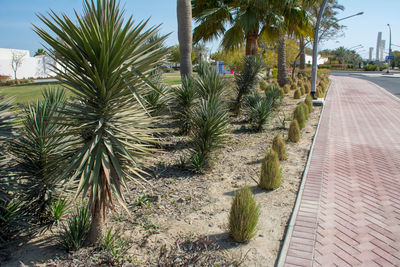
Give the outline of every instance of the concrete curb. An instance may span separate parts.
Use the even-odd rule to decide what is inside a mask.
[[[324,113],[325,107],[325,103],[322,107],[321,113],[318,122],[315,134],[309,151],[307,160],[305,168],[303,173],[300,185],[293,210],[291,215],[285,235],[283,244],[280,251],[279,255],[275,263],[275,267],[281,267],[284,265],[287,254],[289,248],[289,244],[293,233],[293,229],[300,205],[302,198],[304,186],[308,172],[311,160],[312,153],[314,149],[314,147],[319,130],[320,124]],[[327,90],[325,96],[326,97],[330,89],[332,82],[330,82]]]
[[[391,93],[387,90],[373,82],[366,80],[364,81],[368,81],[366,82],[370,83],[376,86],[377,87],[386,94],[391,97],[395,100],[399,102],[400,102],[400,98],[397,97]]]

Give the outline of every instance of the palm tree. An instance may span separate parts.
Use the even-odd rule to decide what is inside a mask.
[[[290,35],[293,34],[297,36],[301,36],[307,34],[312,35],[312,29],[307,12],[301,8],[301,3],[309,5],[315,0],[302,1],[298,0],[291,1],[286,1],[279,6],[277,8],[274,13],[282,18],[280,20],[276,20],[275,29],[271,29],[278,32],[278,44],[277,48],[278,52],[278,77],[277,77],[279,85],[282,86],[288,83],[286,60],[286,35]]]
[[[191,57],[192,51],[192,8],[190,0],[177,0],[177,9],[178,31],[178,36],[180,52],[181,57],[180,58],[180,70],[182,78],[192,75],[192,61]]]
[[[267,23],[266,18],[274,4],[279,4],[271,0],[267,1],[263,0],[250,0],[246,1],[240,0],[192,0],[193,10],[193,17],[199,25],[194,30],[193,37],[195,43],[202,41],[209,41],[223,35],[221,44],[226,49],[232,49],[240,47],[245,43],[246,50],[246,55],[256,55],[258,50],[258,41],[261,35],[266,34],[267,27],[262,26]]]
[[[124,22],[124,11],[120,9],[120,2],[116,0],[99,0],[95,1],[85,0],[82,17],[78,13],[73,21],[65,15],[61,16],[52,11],[48,16],[39,15],[40,19],[49,30],[49,32],[35,25],[35,32],[51,47],[50,54],[60,66],[55,69],[60,81],[66,84],[76,98],[66,106],[64,122],[69,128],[64,135],[79,136],[79,140],[74,143],[76,150],[68,162],[64,175],[68,175],[76,185],[76,196],[88,196],[88,203],[91,213],[91,227],[88,240],[91,244],[100,240],[107,208],[112,208],[116,201],[125,208],[123,190],[128,179],[138,180],[143,172],[139,167],[140,159],[152,151],[152,144],[156,141],[151,132],[152,120],[142,104],[140,95],[148,86],[148,76],[166,55],[165,49],[155,49],[164,38],[154,42],[148,42],[149,38],[157,33],[159,27],[151,27],[145,31],[148,21],[134,25],[132,16]]]

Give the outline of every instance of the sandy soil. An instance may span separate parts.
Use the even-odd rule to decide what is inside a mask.
[[[162,249],[176,247],[178,240],[196,240],[200,237],[215,244],[215,253],[226,259],[225,263],[235,261],[244,266],[273,266],[277,257],[283,237],[294,203],[302,174],[321,111],[321,107],[315,107],[308,120],[299,143],[287,143],[288,160],[281,162],[283,182],[277,190],[268,192],[259,189],[253,179],[258,180],[260,171],[261,160],[267,151],[274,136],[279,132],[286,138],[288,129],[281,129],[280,118],[284,112],[289,118],[299,100],[293,100],[292,93],[284,99],[279,111],[275,113],[264,132],[256,133],[249,130],[243,118],[234,119],[231,123],[225,147],[220,152],[211,171],[203,175],[196,175],[182,168],[182,160],[190,156],[185,144],[190,141],[185,137],[173,136],[165,138],[164,149],[148,162],[150,177],[147,177],[153,187],[139,187],[133,182],[129,184],[129,190],[126,194],[130,215],[119,209],[110,213],[107,225],[119,230],[126,243],[122,257],[117,261],[105,259],[101,251],[87,249],[69,255],[57,248],[53,233],[49,231],[14,249],[10,256],[10,260],[0,266],[22,266],[22,263],[31,266],[88,266],[116,264],[130,266],[151,265],[156,264]],[[227,220],[233,193],[244,185],[249,185],[253,189],[257,202],[262,205],[257,234],[248,244],[239,244],[231,240],[227,233]],[[178,130],[172,127],[171,132]],[[286,122],[287,128],[290,122]]]

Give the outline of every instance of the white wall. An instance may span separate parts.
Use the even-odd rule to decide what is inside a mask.
[[[22,64],[17,70],[17,77],[18,79],[31,77],[36,78],[42,78],[51,77],[55,75],[50,65],[54,61],[48,56],[42,56],[30,57],[28,50],[24,50],[8,49],[0,48],[0,75],[6,75],[13,79],[14,77],[14,72],[11,66],[12,59],[12,55],[13,51],[19,54],[23,55]]]
[[[319,55],[318,54],[317,63],[319,65],[323,64],[328,61],[328,58],[322,57]],[[308,55],[306,54],[305,60],[306,64],[312,64],[312,55]]]

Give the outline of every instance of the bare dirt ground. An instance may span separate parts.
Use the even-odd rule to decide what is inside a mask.
[[[183,159],[190,157],[186,144],[191,141],[186,137],[171,135],[165,139],[163,149],[152,159],[147,162],[148,171],[151,175],[148,179],[152,186],[142,187],[133,182],[129,184],[129,189],[126,193],[128,206],[131,214],[119,209],[109,213],[107,226],[119,231],[121,236],[125,240],[124,247],[117,260],[99,249],[91,248],[68,254],[59,249],[55,240],[56,227],[16,248],[11,252],[9,261],[0,265],[4,266],[75,266],[122,265],[127,266],[178,265],[191,257],[194,262],[208,264],[217,263],[221,265],[264,266],[273,266],[277,258],[284,232],[294,205],[301,177],[322,108],[316,106],[302,131],[300,143],[287,143],[288,160],[281,162],[283,180],[281,186],[273,191],[260,190],[253,179],[259,180],[261,161],[269,147],[273,138],[278,132],[287,138],[287,129],[282,129],[279,117],[284,113],[289,118],[299,100],[294,100],[291,91],[284,99],[279,111],[274,114],[263,133],[251,132],[243,118],[233,119],[228,134],[226,145],[218,155],[211,171],[202,176],[183,169]],[[239,244],[231,240],[227,233],[227,220],[233,193],[244,185],[248,185],[253,189],[257,202],[261,204],[261,214],[259,218],[257,235],[247,244]],[[172,132],[178,132],[173,127]]]

